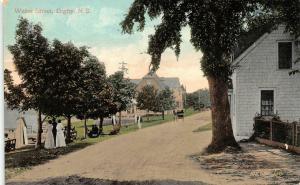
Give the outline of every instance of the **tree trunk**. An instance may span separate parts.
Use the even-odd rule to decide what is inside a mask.
[[[103,129],[103,125],[104,117],[102,116],[100,116],[100,122],[99,127],[100,135],[102,133]]]
[[[210,93],[211,104],[212,124],[212,140],[210,144],[207,148],[207,152],[210,153],[220,152],[224,150],[228,146],[234,147],[236,148],[240,148],[236,141],[234,137],[231,123],[230,112],[230,108],[228,98],[228,88],[226,83],[224,79],[212,76],[208,76],[209,89]]]
[[[164,115],[164,111],[162,111],[162,117],[163,121],[165,117]]]
[[[119,126],[121,126],[121,110],[119,113]]]
[[[35,142],[37,142],[35,147],[37,148],[41,148],[42,146],[41,140],[42,132],[43,132],[42,129],[42,118],[41,111],[38,111],[38,116],[37,120],[38,124],[37,141]]]
[[[87,126],[87,122],[86,115],[84,115],[84,130],[85,128],[84,132],[84,136],[85,140],[87,137],[87,133],[88,131]]]
[[[70,143],[71,141],[71,116],[67,116],[67,130],[66,143]]]

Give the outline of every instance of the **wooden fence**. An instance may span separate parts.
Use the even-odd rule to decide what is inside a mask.
[[[270,118],[272,119],[265,119],[261,117],[255,118],[254,119],[254,131],[255,137],[259,137],[258,138],[276,142],[276,143],[280,143],[299,148],[300,146],[300,123],[298,122],[285,122],[278,119]]]

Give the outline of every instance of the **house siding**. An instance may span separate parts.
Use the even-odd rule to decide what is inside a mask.
[[[300,119],[300,75],[298,74],[290,76],[288,72],[292,69],[278,69],[278,42],[283,41],[293,41],[293,38],[290,34],[284,32],[284,26],[280,26],[277,30],[275,30],[270,33],[246,55],[238,62],[239,67],[235,71],[232,77],[233,83],[233,92],[235,99],[235,112],[232,112],[232,118],[234,133],[238,140],[249,137],[253,132],[253,119],[256,113],[260,113],[260,90],[274,90],[274,112],[278,114],[282,120],[295,121]],[[293,43],[293,60],[300,56],[299,48],[297,49],[294,42]],[[293,68],[299,68],[300,64],[293,64]]]

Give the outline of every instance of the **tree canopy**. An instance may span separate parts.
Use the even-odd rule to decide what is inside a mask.
[[[112,99],[113,94],[111,88],[108,88],[105,65],[99,61],[96,57],[92,56],[88,56],[84,61],[81,67],[80,84],[79,86],[80,90],[81,103],[79,105],[79,114],[85,114],[88,118],[92,118],[96,119],[101,116],[105,116],[109,114],[108,106]]]
[[[286,24],[286,30],[297,37],[300,35],[300,2],[297,0],[281,0],[277,1],[261,0],[252,0],[230,1],[219,0],[209,1],[169,0],[156,1],[135,0],[132,4],[127,15],[121,23],[122,29],[124,33],[133,33],[134,25],[138,24],[137,31],[143,31],[146,20],[145,15],[147,14],[151,20],[160,17],[162,22],[155,28],[155,33],[149,37],[148,53],[151,57],[152,70],[157,70],[159,66],[162,53],[168,48],[173,49],[177,57],[180,53],[181,35],[181,29],[186,26],[189,26],[191,30],[191,42],[196,50],[200,50],[204,53],[201,61],[201,65],[205,75],[222,76],[227,79],[232,72],[230,64],[231,55],[234,47],[240,35],[256,26],[260,26],[265,22],[259,21],[263,17],[272,17],[273,25]]]
[[[137,107],[142,110],[144,110],[156,112],[161,112],[162,114],[163,120],[164,118],[164,112],[168,110],[173,110],[176,106],[175,98],[171,89],[167,87],[165,89],[159,90],[154,88],[154,86],[150,85],[145,85],[137,95]]]
[[[156,98],[156,104],[153,110],[155,112],[162,112],[167,110],[171,110],[175,109],[176,105],[175,98],[173,94],[173,91],[168,87],[166,87],[166,88],[159,91]]]
[[[192,93],[187,93],[186,98],[186,107],[191,107],[197,109],[201,108],[202,106],[205,107],[209,107],[211,106],[210,99],[209,90],[207,89],[200,89]]]
[[[20,84],[15,86],[12,79],[9,71],[5,69],[5,80],[6,90],[5,97],[8,103],[8,108],[15,108],[17,107],[22,110],[34,109],[43,112],[47,111],[47,107],[43,107],[43,104],[47,103],[47,98],[45,98],[45,93],[47,89],[47,74],[52,73],[46,66],[46,62],[49,58],[49,45],[48,41],[42,34],[42,27],[37,24],[34,25],[28,22],[26,19],[20,18],[19,24],[17,26],[16,37],[16,44],[8,46],[9,51],[13,54],[13,61],[19,76],[23,82]]]
[[[124,74],[122,71],[118,71],[113,74],[109,76],[108,80],[111,85],[113,89],[113,104],[114,104],[111,108],[110,112],[113,114],[117,113],[118,112],[126,110],[132,103],[135,93],[135,85],[128,79],[124,78]]]
[[[234,68],[231,64],[233,51],[237,44],[240,37],[247,32],[265,24],[271,22],[271,28],[276,28],[277,25],[284,24],[287,31],[297,38],[300,34],[300,0],[280,0],[276,1],[268,0],[211,0],[201,1],[179,0],[163,0],[159,1],[135,0],[132,4],[124,19],[120,24],[124,33],[132,34],[136,23],[138,31],[143,31],[146,21],[146,14],[152,20],[159,17],[162,21],[155,28],[155,33],[149,36],[149,40],[147,53],[151,56],[151,70],[156,71],[159,67],[162,54],[167,48],[173,49],[177,58],[180,53],[181,38],[182,36],[181,32],[182,28],[188,26],[191,33],[191,43],[197,51],[201,51],[203,55],[200,61],[202,70],[208,81],[211,101],[212,121],[212,143],[208,146],[207,151],[212,152],[218,152],[223,150],[228,146],[240,148],[234,137],[231,122],[228,98],[228,82]]]
[[[110,114],[114,114],[124,110],[130,105],[134,95],[134,85],[127,79],[125,79],[122,72],[118,72],[107,78],[104,64],[100,62],[96,57],[91,55],[85,46],[79,47],[70,42],[64,43],[56,39],[49,43],[47,39],[42,34],[42,25],[30,23],[27,19],[20,18],[16,31],[16,44],[7,47],[13,56],[13,61],[21,80],[21,84],[15,84],[9,70],[4,70],[5,86],[5,99],[9,108],[24,111],[30,109],[38,110],[38,145],[41,146],[42,120],[42,114],[53,117],[64,116],[68,120],[67,133],[67,142],[70,142],[71,117],[75,115],[83,115],[87,118],[102,119]]]
[[[147,85],[143,87],[140,92],[137,93],[137,99],[136,97],[137,103],[137,108],[142,109],[140,110],[144,110],[151,111],[157,109],[155,107],[157,103],[158,90],[156,89],[151,85]]]

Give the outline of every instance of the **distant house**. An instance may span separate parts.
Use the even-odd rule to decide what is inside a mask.
[[[184,103],[183,104],[183,99],[185,92],[185,90],[182,85],[181,85],[178,77],[159,77],[156,73],[150,74],[152,73],[149,73],[140,79],[131,79],[131,83],[132,81],[136,86],[136,90],[137,92],[141,91],[143,87],[147,85],[151,85],[158,90],[162,90],[166,88],[167,87],[171,89],[175,98],[176,104],[176,109],[180,110],[183,109]]]
[[[232,76],[232,84],[233,88],[229,91],[229,98],[231,106],[231,115],[234,134],[237,140],[250,137],[253,132],[253,119],[257,113],[264,116],[268,116],[276,114],[283,120],[294,121],[298,121],[300,117],[300,75],[289,75],[289,72],[297,68],[299,69],[300,64],[292,62],[300,57],[300,51],[299,38],[295,40],[295,37],[284,31],[285,27],[281,25],[272,31],[266,32],[266,31],[254,34],[249,33],[248,41],[238,47],[233,56],[233,65],[237,66]]]

